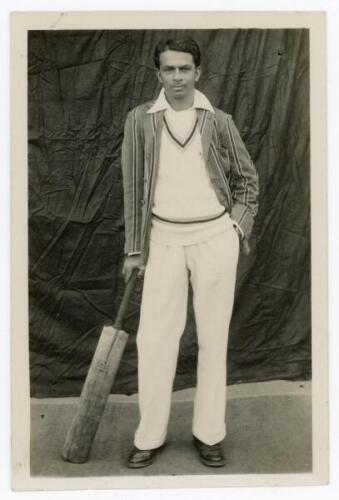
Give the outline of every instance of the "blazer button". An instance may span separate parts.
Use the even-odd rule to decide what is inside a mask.
[[[145,200],[143,199],[140,201],[141,205],[145,205]]]

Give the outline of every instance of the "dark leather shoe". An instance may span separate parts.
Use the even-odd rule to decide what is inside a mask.
[[[153,449],[145,450],[141,450],[134,446],[128,458],[127,463],[128,468],[140,468],[148,466],[152,464],[154,460],[156,453],[164,446]]]
[[[194,436],[193,437],[193,443],[198,452],[199,458],[202,464],[211,467],[219,467],[224,466],[226,462],[221,445],[221,443],[217,443],[213,445],[209,445],[204,443]]]

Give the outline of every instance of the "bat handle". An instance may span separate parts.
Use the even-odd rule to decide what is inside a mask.
[[[137,282],[138,274],[139,270],[137,268],[132,271],[132,272],[130,277],[125,288],[125,290],[119,307],[116,319],[114,323],[114,327],[116,330],[120,330],[122,326],[122,321],[126,311],[130,297],[132,291],[135,286],[136,280]]]

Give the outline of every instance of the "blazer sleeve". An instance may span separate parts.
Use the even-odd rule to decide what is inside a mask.
[[[144,148],[140,120],[138,120],[138,109],[135,108],[128,113],[124,128],[124,135],[122,145],[122,154],[121,159],[123,180],[124,202],[125,238],[125,243],[124,250],[126,254],[141,253],[141,218],[142,204],[143,184],[144,162]]]
[[[231,185],[233,204],[231,212],[231,218],[239,225],[243,232],[245,240],[248,240],[252,230],[254,222],[254,218],[258,210],[258,202],[259,186],[258,175],[254,165],[244,144],[231,116],[226,113],[226,121],[223,133],[227,148],[229,152],[230,163]]]

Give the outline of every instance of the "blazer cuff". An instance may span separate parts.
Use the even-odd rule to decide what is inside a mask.
[[[231,215],[232,223],[236,223],[243,235],[243,239],[244,238],[248,240],[251,234],[254,222],[254,216],[250,212],[247,206],[239,203],[236,203],[233,207],[231,211]]]
[[[129,239],[125,239],[124,250],[124,254],[126,255],[139,254],[141,253],[141,249],[139,244],[137,243],[133,245],[131,241]]]

